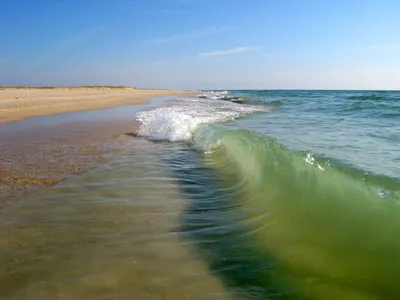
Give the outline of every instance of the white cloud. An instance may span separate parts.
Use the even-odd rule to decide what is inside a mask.
[[[205,36],[213,35],[222,33],[226,31],[228,27],[216,27],[214,28],[208,28],[198,31],[185,34],[180,34],[169,36],[156,38],[145,41],[146,44],[158,44],[172,42],[176,41],[183,40],[193,39]]]
[[[252,49],[254,49],[250,47],[235,47],[237,48],[233,48],[226,50],[221,50],[217,51],[207,52],[198,53],[197,56],[198,57],[205,57],[218,56],[222,56],[239,53],[248,51]]]

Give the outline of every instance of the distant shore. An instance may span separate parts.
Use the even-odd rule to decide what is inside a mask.
[[[0,86],[0,123],[4,123],[23,120],[30,117],[51,115],[63,113],[109,108],[118,106],[143,104],[148,103],[148,98],[158,96],[165,96],[192,93],[187,91],[147,89],[143,89],[123,86],[86,86],[54,87],[48,86],[38,87],[18,86],[12,87],[4,86]]]

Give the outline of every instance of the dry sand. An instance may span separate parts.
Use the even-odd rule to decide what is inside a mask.
[[[134,132],[137,126],[132,115],[130,119],[116,117],[96,120],[61,122],[57,124],[42,125],[33,129],[28,121],[17,122],[8,124],[0,124],[0,214],[5,211],[6,205],[9,201],[14,201],[29,195],[36,190],[56,184],[60,181],[85,171],[100,164],[106,160],[108,155],[122,149],[125,142],[133,137],[123,133]],[[101,109],[119,106],[148,103],[148,97],[183,94],[188,92],[164,90],[145,90],[121,88],[53,88],[49,89],[9,88],[3,88],[0,92],[0,123],[22,120],[32,116],[40,116],[88,110]]]
[[[145,99],[155,96],[164,96],[191,93],[185,91],[163,90],[150,90],[125,87],[67,87],[29,88],[25,87],[21,88],[4,87],[0,87],[0,123],[22,120],[29,117],[51,115],[63,113],[107,108],[126,105],[143,104],[149,102]]]

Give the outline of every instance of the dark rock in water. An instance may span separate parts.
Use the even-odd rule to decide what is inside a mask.
[[[237,103],[244,103],[248,100],[246,98],[237,96],[223,95],[219,95],[215,97],[210,98],[213,99],[218,100],[229,101]],[[209,96],[202,94],[195,96],[198,98],[209,98]]]
[[[229,96],[220,96],[219,95],[218,100],[231,101],[233,98]]]
[[[219,99],[218,100],[230,101],[233,102],[238,103],[242,103],[246,102],[246,98],[242,97],[234,96],[221,96],[217,98]]]
[[[242,104],[246,102],[246,98],[242,97],[233,97],[232,96],[231,101],[236,103],[240,103]]]

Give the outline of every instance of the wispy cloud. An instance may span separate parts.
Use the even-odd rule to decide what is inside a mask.
[[[172,42],[176,41],[193,39],[201,37],[213,35],[220,34],[228,30],[228,27],[215,27],[213,28],[208,28],[193,32],[184,34],[179,34],[168,36],[155,38],[147,40],[143,43],[150,44],[158,44]]]
[[[38,56],[27,64],[24,67],[23,71],[28,71],[37,68],[58,52],[64,49],[84,41],[94,34],[96,32],[105,27],[102,25],[79,33],[75,35],[61,40],[52,47],[44,51]]]
[[[207,52],[198,53],[197,56],[198,57],[204,57],[223,56],[228,55],[235,54],[248,51],[254,49],[250,47],[237,47],[235,48],[228,49],[226,50],[222,50]]]
[[[199,61],[204,62],[204,59],[216,57],[226,56],[228,55],[240,53],[248,51],[262,49],[258,47],[238,47],[225,50],[216,51],[208,52],[204,52],[196,54],[192,56],[188,56],[168,59],[164,60],[159,60],[149,61],[141,64],[134,67],[136,69],[140,69],[150,67],[160,67],[169,65],[185,61]],[[276,54],[268,54],[267,52],[266,56],[271,57]]]

